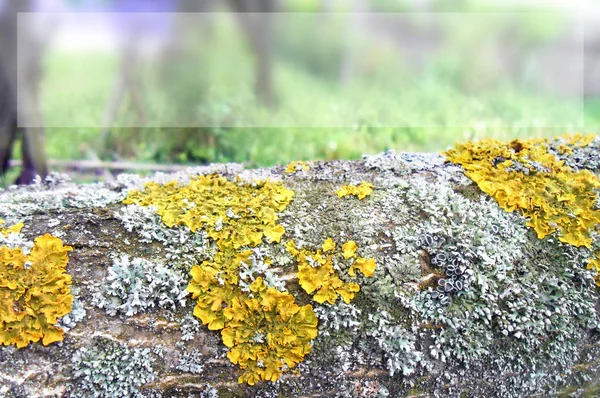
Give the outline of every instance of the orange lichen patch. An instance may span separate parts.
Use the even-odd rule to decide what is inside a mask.
[[[285,172],[289,174],[294,173],[297,171],[302,170],[306,171],[310,169],[306,162],[302,161],[291,161],[286,167]]]
[[[322,246],[323,253],[324,252],[333,252],[335,249],[335,243],[332,238],[327,238]]]
[[[373,277],[376,266],[374,259],[357,258],[353,263],[349,269],[348,274],[353,277],[356,275],[355,270],[357,269],[362,272],[364,276],[369,277]]]
[[[600,253],[599,253],[593,258],[588,260],[588,263],[587,268],[596,272],[595,279],[596,284],[599,288],[600,286]]]
[[[188,186],[181,186],[174,182],[163,185],[148,183],[143,192],[132,192],[124,203],[135,203],[146,206],[155,205],[166,226],[185,225],[193,231],[204,229],[210,238],[216,242],[218,249],[212,261],[206,261],[191,268],[191,280],[187,288],[196,302],[194,313],[210,330],[220,330],[224,344],[229,348],[228,359],[245,370],[238,380],[252,385],[261,380],[276,381],[282,373],[292,368],[310,352],[310,342],[317,334],[317,319],[310,305],[298,306],[291,294],[266,286],[262,278],[258,277],[250,284],[250,291],[243,291],[240,285],[240,267],[252,265],[252,252],[249,248],[257,246],[265,239],[269,242],[279,242],[286,231],[278,222],[277,212],[283,211],[293,198],[294,193],[280,184],[267,181],[251,183],[235,183],[216,175],[196,177]],[[263,261],[268,266],[272,260],[267,258]]]
[[[342,253],[343,257],[347,259],[355,257],[356,255],[355,253],[358,247],[355,241],[349,241],[345,243],[344,243],[342,247]]]
[[[572,153],[574,148],[581,148],[585,147],[591,143],[595,139],[595,135],[585,135],[578,133],[580,134],[566,135],[562,136],[560,141],[562,141],[558,146],[558,153],[563,154]]]
[[[22,223],[18,223],[8,227],[4,227],[5,223],[5,220],[1,219],[0,220],[0,234],[7,238],[10,233],[19,233],[23,227],[25,225]]]
[[[467,176],[474,180],[484,192],[494,197],[502,208],[508,211],[520,210],[527,218],[527,225],[533,228],[540,239],[556,231],[560,241],[577,246],[590,247],[592,240],[590,234],[600,222],[600,211],[596,209],[597,191],[600,187],[600,179],[588,170],[574,171],[548,151],[548,141],[543,139],[516,140],[508,144],[491,139],[475,143],[469,142],[459,145],[445,153],[449,161],[462,165]]]
[[[335,245],[331,239],[327,239],[320,250],[314,251],[303,249],[298,249],[293,241],[288,242],[286,247],[289,253],[295,257],[298,264],[297,276],[301,287],[308,293],[313,295],[313,299],[317,302],[334,304],[339,296],[347,303],[351,302],[355,295],[360,290],[360,286],[353,282],[345,283],[340,278],[334,267],[336,261],[353,258],[353,262],[349,271],[349,276],[356,276],[354,269],[359,269],[365,276],[369,277],[373,275],[375,268],[375,263],[374,259],[355,258],[356,243],[352,241],[346,242],[343,246],[343,253],[335,255]]]
[[[279,183],[264,181],[252,183],[232,182],[218,175],[198,176],[189,185],[181,186],[176,182],[161,185],[153,182],[148,183],[143,191],[132,191],[123,203],[156,206],[166,226],[185,225],[192,230],[205,229],[209,236],[216,241],[219,247],[229,246],[237,249],[243,246],[257,246],[265,236],[270,242],[277,241],[285,231],[282,226],[278,225],[276,212],[282,211],[293,199],[293,191],[287,189]]]
[[[251,297],[234,298],[232,304],[225,309],[226,326],[221,332],[224,344],[230,348],[227,355],[231,362],[237,364],[246,371],[239,377],[238,382],[253,385],[260,380],[276,381],[283,372],[296,366],[311,350],[311,340],[317,336],[317,319],[311,305],[298,306],[293,296],[287,292],[281,292],[272,287],[267,288],[260,276],[251,285]]]
[[[336,192],[337,196],[341,198],[347,196],[352,195],[357,197],[361,200],[368,196],[372,193],[373,189],[373,185],[370,183],[362,181],[358,186],[351,185],[347,185],[343,186]]]
[[[25,256],[20,249],[10,249],[5,246],[0,247],[0,343],[4,345],[14,344],[20,348],[27,346],[30,342],[36,342],[42,339],[42,344],[47,345],[63,339],[63,330],[55,326],[59,318],[68,314],[72,309],[73,297],[70,293],[71,277],[64,271],[68,260],[68,252],[73,249],[69,246],[64,246],[60,239],[47,234],[36,239],[31,253]]]
[[[600,210],[596,207],[600,185],[600,181],[596,175],[587,170],[576,171],[567,166],[549,151],[549,140],[543,139],[515,140],[507,144],[490,138],[481,142],[460,144],[445,153],[449,161],[462,165],[466,175],[476,182],[481,190],[495,198],[501,207],[508,211],[520,210],[527,219],[527,225],[533,228],[540,239],[556,231],[559,241],[576,246],[591,247],[592,241],[591,233],[600,225]],[[584,147],[594,140],[595,136],[584,136],[578,135],[562,137],[558,152],[569,153],[575,148]],[[596,282],[600,281],[600,272],[595,259],[590,261],[590,269],[597,269]]]
[[[221,330],[225,325],[224,309],[231,304],[235,297],[239,297],[242,293],[238,285],[239,281],[239,268],[242,261],[249,263],[250,250],[240,252],[227,248],[217,252],[212,262],[206,261],[199,265],[194,266],[191,270],[192,279],[187,288],[197,302],[193,313],[211,330]]]

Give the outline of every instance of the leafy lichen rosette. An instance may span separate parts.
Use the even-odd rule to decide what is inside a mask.
[[[49,235],[44,235],[36,239],[31,253],[25,255],[20,248],[9,249],[5,246],[0,247],[0,343],[4,345],[14,344],[21,349],[31,343],[41,340],[44,346],[63,339],[63,330],[55,325],[60,317],[67,315],[72,309],[73,297],[70,293],[71,277],[64,271],[68,260],[67,253],[73,249],[64,245],[60,239]]]

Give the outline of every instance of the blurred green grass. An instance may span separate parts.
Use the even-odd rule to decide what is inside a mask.
[[[487,103],[495,103],[500,111],[484,107],[441,83],[428,82],[410,92],[401,92],[404,99],[402,109],[409,124],[423,122],[423,127],[380,127],[380,113],[401,111],[389,108],[388,98],[396,94],[379,88],[353,88],[349,90],[349,105],[361,97],[367,98],[362,109],[353,109],[348,105],[331,110],[326,86],[297,70],[280,68],[276,87],[298,93],[291,102],[283,105],[279,112],[284,124],[295,117],[295,112],[312,112],[314,117],[329,120],[332,125],[344,125],[346,117],[360,120],[354,126],[339,128],[289,127],[267,128],[219,127],[219,123],[235,117],[242,126],[246,118],[251,119],[253,111],[244,107],[244,102],[226,93],[220,96],[212,94],[208,115],[217,127],[193,128],[112,128],[107,141],[103,141],[98,127],[63,127],[46,129],[47,151],[49,157],[56,159],[79,159],[85,156],[84,147],[96,148],[99,155],[106,159],[114,155],[122,159],[165,162],[246,162],[254,166],[267,166],[299,159],[347,159],[358,158],[364,153],[374,153],[389,149],[400,151],[440,151],[460,140],[494,137],[500,139],[510,139],[518,137],[548,137],[579,130],[575,127],[531,127],[538,120],[541,126],[548,123],[538,117],[546,115],[549,121],[559,114],[561,119],[568,119],[569,112],[576,121],[581,111],[578,102],[566,100],[562,103],[539,96],[527,96],[507,88],[496,92]],[[112,82],[104,83],[104,90],[86,87],[87,78],[83,76],[81,84],[76,82],[76,75],[69,77],[71,89],[65,93],[65,98],[53,98],[43,112],[50,114],[55,111],[51,105],[57,101],[67,101],[73,104],[65,107],[64,102],[57,108],[69,110],[69,115],[60,118],[70,118],[75,125],[97,124],[97,117],[90,117],[90,109],[101,109],[106,103]],[[600,101],[587,101],[584,108],[585,132],[597,132],[600,121]],[[89,104],[90,100],[102,105],[87,108],[78,104]],[[101,85],[102,75],[101,71],[94,73],[99,78],[92,83]],[[302,97],[305,87],[310,87],[311,97]],[[89,92],[106,94],[89,99]],[[90,63],[99,68],[103,63],[90,59]],[[60,84],[58,77],[55,83],[51,78],[46,84]],[[58,59],[57,64],[68,61]]]
[[[327,50],[314,55],[306,45],[312,41],[298,36],[314,30],[308,25],[302,31],[291,29],[288,36],[278,38],[290,52],[276,56],[274,67],[274,85],[276,92],[293,94],[279,97],[274,119],[266,119],[267,111],[255,103],[252,83],[253,70],[248,65],[247,47],[241,39],[231,41],[231,26],[217,26],[212,38],[196,44],[201,47],[198,57],[171,60],[165,65],[143,65],[139,72],[142,79],[155,79],[162,70],[177,78],[144,87],[141,94],[148,125],[159,125],[162,117],[176,121],[179,115],[193,115],[195,122],[211,127],[152,128],[148,127],[112,128],[106,136],[97,127],[109,100],[119,62],[115,55],[86,53],[85,55],[53,51],[45,59],[45,76],[42,87],[43,116],[51,125],[66,121],[71,125],[90,127],[52,127],[46,129],[47,154],[50,159],[83,159],[90,147],[103,159],[113,159],[168,163],[244,162],[253,167],[287,163],[292,160],[355,159],[364,154],[393,149],[397,151],[439,152],[459,141],[489,137],[508,139],[523,137],[549,137],[571,132],[597,133],[600,123],[600,100],[586,100],[583,105],[581,98],[553,97],[516,88],[504,82],[472,91],[456,89],[455,81],[473,81],[473,70],[460,70],[452,55],[461,53],[450,48],[437,63],[437,69],[417,75],[400,67],[402,61],[396,53],[384,47],[375,50],[376,59],[357,60],[359,68],[368,69],[376,63],[368,80],[357,80],[340,89],[329,68],[340,50],[333,39]],[[118,122],[124,124],[137,122],[133,104],[127,99],[118,116]],[[349,127],[301,127],[307,115],[329,126],[345,125]],[[531,34],[546,40],[554,33],[540,29]],[[387,127],[385,120],[395,120],[412,127]],[[245,127],[274,121],[281,127]],[[585,129],[579,128],[576,122],[584,117]],[[457,31],[463,41],[472,38]],[[209,63],[201,62],[206,57],[212,57]],[[564,120],[575,122],[564,126]],[[310,61],[303,65],[301,59]]]

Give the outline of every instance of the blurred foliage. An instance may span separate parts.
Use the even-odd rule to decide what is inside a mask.
[[[385,42],[372,44],[369,59],[355,59],[356,70],[369,78],[339,85],[340,65],[348,41],[342,36],[349,19],[342,16],[321,21],[317,18],[297,19],[293,29],[283,29],[276,39],[274,85],[276,92],[295,93],[279,99],[275,113],[282,128],[247,127],[265,125],[265,110],[256,104],[251,83],[254,70],[248,63],[248,43],[241,37],[232,40],[231,32],[238,28],[232,21],[189,32],[189,45],[199,47],[194,56],[170,56],[163,65],[144,65],[138,73],[142,81],[147,78],[162,83],[145,87],[141,96],[148,125],[157,116],[169,119],[190,118],[177,121],[183,125],[202,125],[211,127],[145,128],[114,128],[105,136],[98,127],[78,128],[59,127],[47,129],[47,150],[50,158],[75,159],[84,158],[86,148],[94,148],[101,158],[172,163],[245,162],[252,166],[265,166],[303,159],[347,159],[392,148],[398,151],[441,151],[459,140],[489,137],[508,139],[515,137],[552,136],[575,130],[577,125],[545,128],[557,121],[582,119],[581,99],[557,98],[524,91],[495,76],[499,75],[494,55],[477,54],[477,46],[485,35],[507,36],[514,53],[525,53],[535,46],[554,40],[560,32],[560,17],[553,14],[544,20],[523,12],[514,23],[527,27],[515,38],[510,24],[484,18],[475,26],[449,20],[452,46],[442,49],[428,68],[417,72],[404,66],[402,56]],[[119,60],[113,55],[99,54],[73,58],[72,54],[53,52],[46,59],[43,93],[61,93],[61,97],[43,98],[45,120],[72,120],[74,125],[95,125],[102,117],[94,112],[106,108]],[[600,102],[587,101],[585,109],[586,132],[595,132],[600,124]],[[138,116],[130,99],[126,100],[118,117],[121,124],[136,124]],[[323,2],[315,1],[291,1],[288,6],[292,11],[321,12]],[[374,10],[403,11],[407,2],[373,0]],[[332,126],[348,125],[347,120],[356,121],[346,128],[302,127],[307,114]],[[453,2],[453,10],[479,11],[474,1]],[[385,120],[400,120],[410,127],[388,127]],[[436,9],[443,10],[449,5],[435,1]],[[423,22],[415,16],[416,27]],[[196,35],[205,35],[206,39],[198,40]],[[334,9],[344,6],[334,2]],[[210,56],[211,62],[202,62]]]

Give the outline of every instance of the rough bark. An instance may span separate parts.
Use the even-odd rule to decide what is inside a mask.
[[[170,175],[160,173],[151,178],[159,182],[175,180],[185,183],[191,175],[217,173],[233,180],[237,175],[244,181],[270,178],[294,191],[294,199],[278,217],[286,231],[280,243],[264,243],[260,246],[273,260],[271,267],[300,304],[312,303],[319,320],[319,334],[305,360],[276,382],[264,381],[252,386],[237,383],[240,367],[229,362],[219,331],[211,331],[192,316],[194,302],[189,296],[178,301],[177,292],[142,298],[129,316],[121,305],[129,298],[109,294],[116,266],[133,267],[136,257],[150,279],[158,266],[187,280],[190,267],[211,255],[210,240],[200,231],[195,234],[181,227],[168,229],[150,209],[121,203],[130,189],[143,186],[144,179],[124,174],[112,185],[75,185],[55,175],[32,187],[11,188],[0,192],[0,218],[26,224],[21,234],[8,244],[17,246],[49,232],[73,247],[67,267],[75,297],[73,314],[59,324],[66,328],[63,341],[46,346],[35,342],[24,348],[0,347],[0,395],[10,397],[59,396],[202,396],[239,397],[354,396],[366,397],[429,396],[530,396],[567,395],[598,396],[600,385],[600,330],[598,326],[600,295],[585,264],[590,252],[563,245],[551,237],[540,241],[518,213],[506,213],[465,176],[461,168],[444,162],[443,156],[389,153],[357,161],[308,163],[310,169],[285,172],[283,167],[245,171],[241,165],[212,165]],[[297,245],[316,250],[330,237],[339,245],[353,239],[361,256],[375,259],[377,268],[372,278],[358,277],[361,290],[350,304],[317,304],[298,285],[295,260],[285,251],[284,242],[294,240]],[[375,190],[363,200],[335,195],[341,185],[371,182]],[[431,296],[440,279],[462,281],[461,288],[446,293],[447,302]],[[449,265],[458,264],[460,275],[450,276]]]

